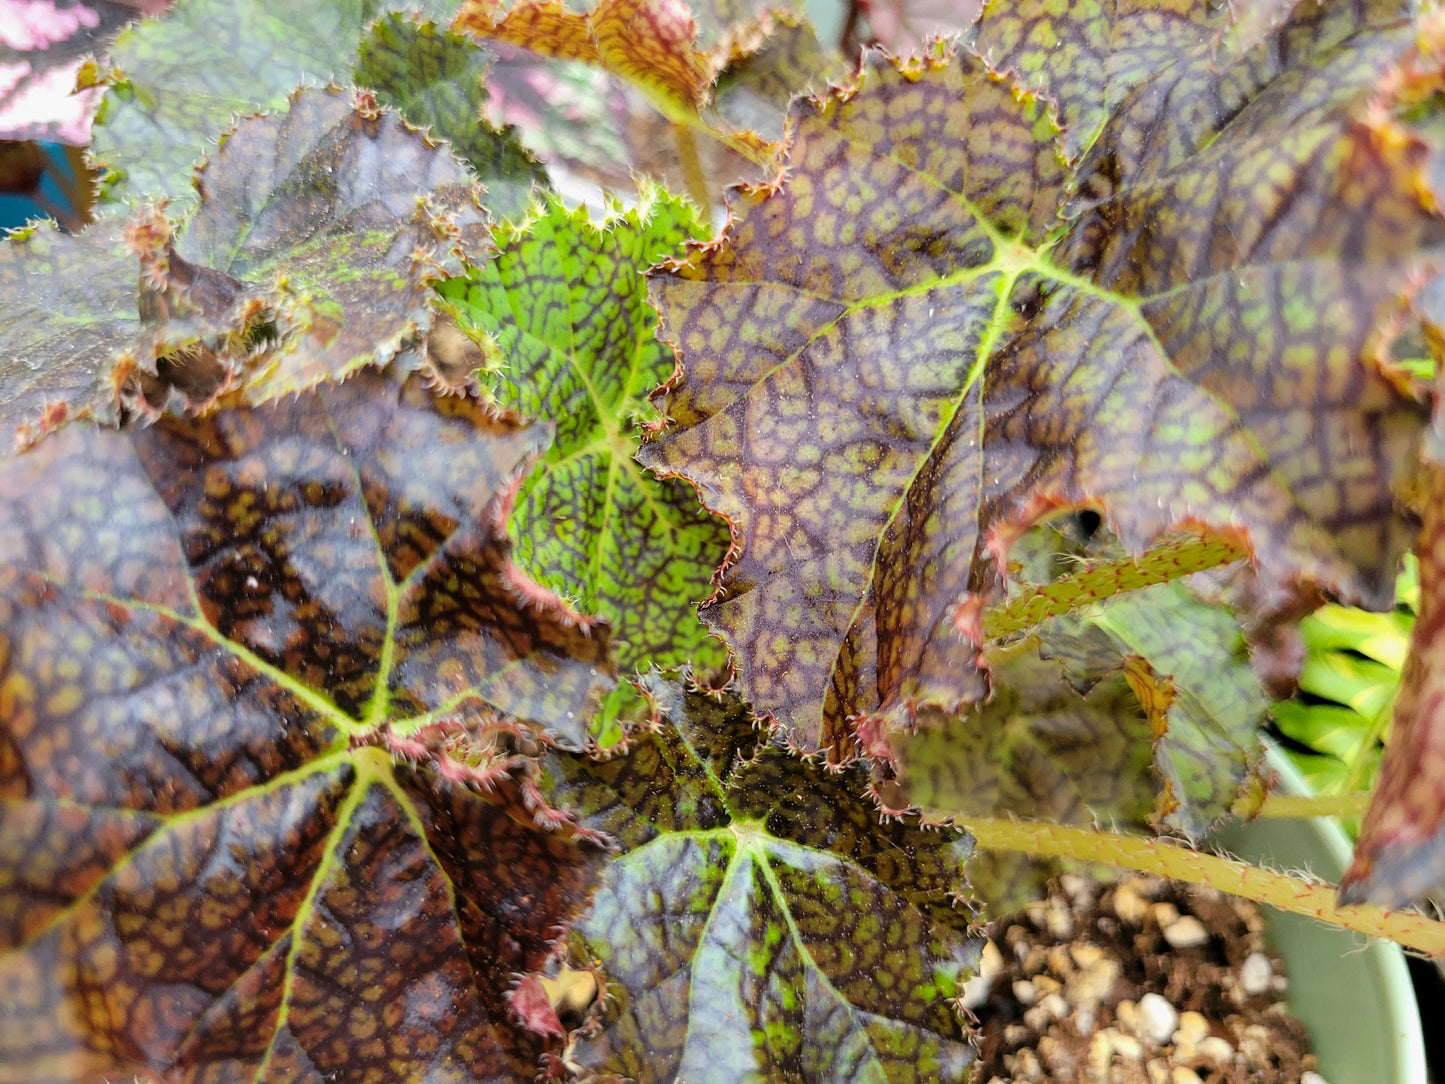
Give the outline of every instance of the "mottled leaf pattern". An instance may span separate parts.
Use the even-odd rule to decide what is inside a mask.
[[[107,57],[109,87],[96,118],[91,152],[113,171],[108,198],[133,201],[143,196],[191,199],[191,167],[212,151],[216,140],[240,116],[262,109],[280,109],[298,84],[347,83],[364,29],[380,13],[375,0],[302,0],[280,7],[262,0],[177,0],[163,19],[140,21],[120,34]],[[450,13],[450,4],[427,0],[413,5],[439,17]]]
[[[700,508],[695,492],[683,482],[654,480],[635,462],[638,423],[655,416],[646,396],[674,371],[673,353],[654,338],[656,315],[646,301],[645,269],[682,251],[682,244],[699,231],[692,212],[670,197],[647,191],[641,208],[595,223],[585,210],[570,212],[555,201],[525,227],[500,231],[494,260],[439,287],[464,324],[483,337],[493,368],[479,374],[484,386],[504,408],[529,416],[557,419],[554,440],[538,472],[525,482],[511,526],[521,562],[547,586],[576,598],[582,610],[600,613],[613,625],[622,667],[695,665],[702,674],[726,674],[726,654],[696,617],[696,606],[712,592],[711,577],[727,550],[727,528]]]
[[[916,803],[932,817],[950,817],[966,827],[970,815],[992,817],[1002,814],[1066,824],[1168,827],[1197,839],[1228,810],[1259,758],[1258,731],[1264,719],[1266,700],[1249,667],[1237,621],[1225,608],[1200,601],[1183,584],[1169,583],[1134,591],[1044,622],[1026,645],[1001,650],[995,671],[998,693],[987,703],[952,720],[928,712],[918,733],[881,739],[869,750],[895,763],[897,776],[878,786],[886,804],[901,808]],[[991,856],[985,864],[970,864],[970,882],[998,913],[1023,901],[1058,868],[1056,863],[1011,856]]]
[[[140,347],[141,323],[136,304],[138,260],[126,244],[122,224],[104,221],[77,237],[45,224],[13,235],[0,248],[0,295],[5,298],[7,318],[0,322],[0,453],[9,453],[13,439],[25,444],[18,431],[24,426],[37,432],[48,411],[63,419],[89,413],[103,420],[113,420],[119,410],[119,396],[109,387],[108,376],[117,352]]]
[[[565,755],[549,757],[544,790],[553,802],[577,808],[584,824],[615,835],[621,848],[573,940],[583,959],[599,961],[610,993],[597,1034],[581,1040],[572,1055],[585,1068],[645,1081],[963,1081],[971,1055],[950,1000],[977,957],[978,941],[966,937],[968,914],[952,902],[970,842],[952,829],[925,829],[912,818],[880,824],[858,768],[834,776],[755,734],[745,706],[667,687],[655,688],[665,716],[659,729],[616,757],[601,763]]]
[[[368,97],[332,88],[298,91],[284,115],[247,119],[196,177],[203,201],[177,238],[172,224],[158,209],[139,210],[123,225],[107,219],[74,238],[40,227],[0,247],[0,269],[25,320],[7,321],[0,333],[0,430],[26,446],[67,418],[87,414],[112,422],[127,411],[193,410],[219,397],[236,394],[252,402],[269,401],[366,366],[383,365],[418,345],[434,318],[433,281],[463,269],[462,254],[480,259],[491,240],[472,180],[444,148],[428,144],[392,113],[379,111]]]
[[[429,145],[392,112],[380,112],[366,94],[329,88],[296,92],[286,113],[242,122],[197,176],[203,201],[177,246],[182,257],[270,289],[263,296],[280,340],[262,363],[250,363],[241,388],[249,402],[264,402],[371,365],[383,365],[424,336],[433,316],[431,283],[461,270],[463,253],[478,259],[489,246],[489,232],[471,179],[444,146]]]
[[[697,127],[752,161],[773,163],[776,150],[772,140],[746,127],[729,124],[712,107],[714,81],[727,66],[756,52],[775,27],[774,14],[766,6],[745,0],[700,6],[697,16],[678,0],[601,0],[588,10],[571,10],[560,0],[525,0],[506,6],[498,0],[464,0],[453,26],[482,38],[519,47],[556,62],[579,62],[615,76],[638,90],[671,121]],[[789,4],[777,4],[785,27],[795,27],[801,16],[788,12]],[[800,48],[791,41],[782,47],[783,53]]]
[[[470,40],[402,15],[390,15],[378,21],[362,40],[353,74],[356,85],[375,88],[380,101],[399,110],[410,123],[427,127],[433,136],[448,139],[454,153],[467,163],[486,188],[484,203],[493,217],[519,218],[525,213],[535,190],[548,187],[544,169],[520,144],[514,132],[496,130],[482,118],[487,96],[482,83],[491,59]]]
[[[512,563],[504,525],[521,473],[547,432],[498,421],[472,397],[436,397],[420,380],[370,372],[259,408],[220,410],[198,420],[166,419],[131,434],[73,425],[0,467],[0,651],[0,884],[9,917],[0,956],[9,1009],[0,1022],[0,1063],[27,1080],[98,1080],[138,1071],[313,1080],[343,1069],[355,1079],[514,1079],[540,1052],[504,1009],[506,975],[538,969],[596,873],[596,846],[532,823],[537,805],[524,764],[506,757],[506,742],[532,735],[580,745],[591,706],[611,681],[607,634],[534,585]]]
[[[968,53],[872,67],[854,93],[799,108],[786,184],[746,194],[727,236],[657,283],[667,337],[680,344],[684,376],[664,402],[676,426],[644,451],[644,462],[697,481],[706,504],[730,518],[738,556],[708,617],[733,646],[748,695],[804,748],[851,753],[850,719],[883,731],[908,726],[928,704],[950,714],[987,693],[967,633],[999,595],[1002,563],[1014,538],[1054,508],[1096,508],[1133,555],[1184,530],[1245,542],[1268,584],[1316,583],[1371,602],[1384,597],[1411,524],[1395,511],[1392,492],[1422,421],[1420,408],[1380,374],[1390,326],[1445,235],[1406,162],[1383,158],[1357,116],[1367,84],[1410,39],[1409,21],[1338,5],[1282,28],[1296,66],[1280,72],[1275,53],[1238,62],[1152,34],[1172,15],[1126,10],[1075,25],[1092,6],[1067,7],[1044,34],[1016,5],[982,27],[992,62],[1032,75],[1024,61],[1052,33],[1061,115]],[[1120,40],[1104,76],[1067,60],[1101,36]],[[1117,68],[1136,62],[1137,86],[1123,98]]]
[[[1437,275],[1416,301],[1425,325],[1425,345],[1435,368],[1435,414],[1420,446],[1421,476],[1411,495],[1424,520],[1415,546],[1419,576],[1417,614],[1394,705],[1393,721],[1374,795],[1359,833],[1353,860],[1341,883],[1342,902],[1372,902],[1394,908],[1445,889],[1445,699],[1445,503],[1445,331],[1445,277]],[[1422,181],[1437,201],[1445,188],[1445,119],[1438,106],[1442,75],[1437,60],[1445,34],[1445,20],[1435,11],[1420,20],[1417,45],[1382,82],[1382,92],[1370,119],[1379,144],[1422,159]]]

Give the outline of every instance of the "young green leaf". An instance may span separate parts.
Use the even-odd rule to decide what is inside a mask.
[[[0,973],[8,1008],[0,1019],[0,1064],[30,1082],[153,1074],[279,1079],[308,1073],[510,1081],[534,1071],[540,1044],[508,1015],[509,976],[540,968],[593,881],[600,852],[541,803],[521,752],[546,739],[582,745],[591,707],[612,682],[607,632],[528,580],[512,562],[504,524],[521,474],[548,434],[501,421],[472,397],[436,397],[415,374],[405,380],[372,371],[255,409],[219,409],[200,419],[165,418],[133,433],[73,424],[0,468],[0,761]]]
[[[746,706],[657,684],[664,718],[655,732],[639,737],[624,754],[603,762],[559,753],[547,758],[543,791],[552,802],[580,810],[582,825],[614,835],[621,852],[608,866],[591,911],[577,926],[572,940],[582,959],[599,962],[608,986],[598,1028],[578,1040],[571,1057],[584,1068],[647,1082],[877,1079],[899,1081],[963,1081],[973,1055],[951,1000],[976,959],[980,941],[966,935],[969,915],[953,905],[970,841],[958,831],[922,828],[913,817],[880,823],[860,768],[834,775],[758,737]]]
[[[625,668],[694,666],[702,675],[726,672],[726,653],[696,617],[696,606],[712,592],[711,577],[727,551],[727,526],[701,509],[694,490],[682,482],[652,479],[634,459],[638,423],[656,417],[645,397],[674,371],[673,352],[655,338],[656,317],[647,300],[644,272],[655,263],[682,254],[684,243],[701,232],[694,215],[682,202],[649,189],[640,208],[595,223],[584,208],[572,211],[551,199],[533,221],[497,232],[498,252],[492,261],[438,287],[457,312],[460,324],[482,337],[495,364],[478,375],[485,388],[507,411],[557,420],[553,444],[523,488],[511,526],[520,561],[538,579],[605,617],[613,627],[620,665]]]
[[[1386,598],[1395,559],[1411,532],[1391,493],[1422,423],[1422,409],[1381,372],[1389,338],[1445,231],[1420,191],[1413,162],[1382,155],[1357,119],[1365,87],[1412,38],[1409,21],[1332,4],[1284,27],[1290,49],[1271,45],[1235,64],[1148,9],[1113,14],[1082,4],[1057,17],[1045,81],[1041,32],[985,18],[986,54],[1054,94],[1068,129],[1061,133],[1045,103],[970,54],[874,65],[853,92],[799,109],[786,183],[749,193],[726,237],[657,282],[667,336],[680,345],[684,375],[664,404],[677,426],[643,451],[644,463],[697,482],[705,504],[730,518],[738,556],[706,616],[733,646],[748,695],[806,748],[850,749],[851,719],[889,730],[909,726],[929,704],[950,715],[986,693],[971,638],[981,607],[998,601],[1009,545],[1053,508],[1096,508],[1132,555],[1183,532],[1206,532],[1247,549],[1270,586],[1318,585],[1370,602]],[[1086,59],[1112,39],[1119,53]]]

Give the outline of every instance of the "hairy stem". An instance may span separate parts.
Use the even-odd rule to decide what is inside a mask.
[[[705,174],[702,165],[695,134],[691,128],[684,124],[674,122],[672,128],[689,196],[705,214],[711,206],[711,199]]]
[[[1334,817],[1354,817],[1363,816],[1368,807],[1371,797],[1371,791],[1354,791],[1340,794],[1302,795],[1270,794],[1262,802],[1257,815],[1261,817],[1282,818]]]
[[[1337,908],[1334,887],[1200,852],[1172,843],[1083,828],[992,818],[960,818],[960,824],[973,834],[980,849],[1023,852],[1034,856],[1065,857],[1111,865],[1209,887],[1369,935],[1388,938],[1405,947],[1432,955],[1445,954],[1445,925],[1414,912],[1390,911],[1368,904]]]

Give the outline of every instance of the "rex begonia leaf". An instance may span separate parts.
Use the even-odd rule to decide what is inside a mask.
[[[463,254],[479,257],[490,246],[490,234],[471,178],[445,147],[429,143],[366,93],[320,87],[294,92],[287,112],[247,119],[236,127],[196,176],[202,202],[177,243],[177,252],[189,261],[258,285],[279,337],[263,361],[250,363],[242,384],[247,401],[260,402],[341,377],[364,365],[383,365],[424,335],[433,317],[433,282],[461,271]]]
[[[187,411],[230,392],[260,403],[367,366],[383,365],[418,342],[433,322],[433,280],[461,271],[463,253],[477,259],[489,249],[490,234],[464,166],[366,97],[331,88],[298,91],[285,114],[250,118],[239,125],[197,177],[203,201],[179,232],[158,208],[136,212],[124,226],[108,219],[73,237],[41,226],[0,244],[0,277],[15,318],[0,321],[0,433],[18,433],[22,446],[71,415],[116,420],[122,405],[146,411],[169,407],[178,394]]]
[[[596,223],[585,208],[570,211],[554,198],[525,225],[498,230],[495,258],[438,288],[458,314],[460,324],[484,338],[490,363],[478,377],[502,407],[529,417],[556,419],[553,444],[522,490],[511,525],[519,559],[533,576],[610,621],[622,668],[673,667],[692,662],[701,674],[725,672],[726,654],[696,616],[696,605],[712,593],[711,577],[727,550],[727,526],[701,509],[694,489],[676,480],[658,481],[634,460],[639,422],[656,417],[647,396],[674,371],[673,352],[655,338],[656,315],[647,301],[645,270],[683,251],[683,243],[700,233],[695,216],[682,202],[648,189],[640,207]]]
[[[378,21],[362,39],[352,76],[356,85],[375,88],[381,102],[397,108],[410,123],[427,127],[433,135],[448,139],[455,153],[467,163],[485,187],[485,207],[496,218],[520,218],[526,211],[535,190],[549,187],[545,171],[509,131],[496,130],[482,117],[487,97],[482,82],[492,60],[475,42],[413,18],[395,13]]]
[[[707,616],[734,648],[747,696],[804,747],[849,755],[853,719],[883,731],[909,727],[930,704],[950,716],[988,692],[976,662],[978,605],[996,603],[1010,543],[1052,508],[1095,508],[1131,555],[1181,533],[1209,533],[1248,551],[1267,586],[1319,585],[1367,602],[1387,598],[1394,561],[1412,531],[1391,493],[1423,421],[1421,407],[1386,376],[1390,327],[1405,321],[1409,294],[1445,240],[1445,227],[1422,197],[1412,161],[1383,154],[1358,120],[1370,81],[1412,38],[1410,19],[1345,4],[1321,4],[1240,60],[1165,34],[1152,8],[1119,10],[1069,5],[1051,24],[1065,133],[1043,101],[967,51],[871,66],[853,91],[798,108],[786,179],[745,193],[726,236],[656,282],[665,337],[679,345],[683,375],[663,404],[676,426],[642,451],[644,463],[694,480],[707,506],[729,517],[737,555]],[[1099,36],[1123,50],[1098,61],[1100,73],[1138,64],[1134,89],[1066,66]],[[985,18],[990,57],[1002,65],[1008,29]]]
[[[550,801],[577,811],[583,825],[615,837],[620,853],[609,863],[590,912],[574,928],[573,943],[581,957],[601,969],[608,988],[601,1019],[570,1049],[570,1058],[585,1069],[646,1081],[959,1081],[973,1057],[952,1000],[977,957],[979,941],[967,935],[969,915],[954,898],[972,842],[956,829],[922,827],[915,816],[881,822],[858,766],[834,775],[754,733],[749,710],[738,702],[656,685],[663,718],[656,731],[638,736],[626,752],[603,762],[559,753],[547,758],[542,789]]]
[[[103,220],[78,237],[44,223],[10,235],[0,247],[0,297],[4,298],[7,319],[0,320],[0,454],[8,454],[12,436],[21,444],[28,443],[19,433],[38,429],[49,411],[61,422],[69,416],[89,415],[110,422],[119,412],[118,392],[110,386],[109,376],[116,353],[138,344],[142,326],[135,301],[140,267],[136,255],[127,244],[122,223]]]
[[[1196,840],[1228,811],[1260,757],[1258,731],[1265,718],[1266,698],[1248,662],[1238,622],[1228,610],[1195,597],[1183,583],[1169,583],[1136,590],[1043,622],[1027,645],[1005,649],[995,670],[998,692],[990,701],[952,720],[929,712],[916,734],[894,735],[888,749],[872,749],[897,765],[897,777],[879,789],[888,806],[914,805],[967,826],[969,817],[1007,815],[1066,824],[1170,827]],[[1053,862],[995,855],[986,866],[970,865],[970,884],[993,906],[1006,911],[1057,870]]]
[[[189,200],[192,166],[206,155],[238,114],[281,108],[294,88],[303,83],[347,82],[365,29],[384,10],[377,0],[299,0],[281,7],[263,0],[178,0],[163,17],[139,22],[120,33],[106,59],[111,68],[107,92],[96,118],[91,149],[96,159],[113,171],[109,197],[130,200],[148,196]],[[452,5],[435,0],[420,0],[408,5],[438,17],[448,14]]]
[[[712,108],[713,83],[727,66],[755,53],[775,29],[774,8],[792,25],[802,19],[788,2],[770,5],[749,0],[703,5],[693,12],[683,0],[600,0],[588,10],[571,10],[560,0],[524,0],[508,5],[498,0],[464,0],[452,26],[486,39],[518,46],[555,62],[581,62],[617,77],[642,92],[659,111],[676,123],[696,126],[755,162],[772,162],[776,148],[770,140],[749,129],[732,126]]]
[[[437,396],[422,378],[370,371],[257,408],[230,408],[128,431],[73,424],[0,466],[0,842],[0,1074],[34,1084],[160,1077],[169,1080],[496,1080],[530,1079],[544,1045],[508,1008],[511,977],[541,969],[597,878],[601,848],[540,803],[527,749],[549,739],[580,746],[593,703],[612,681],[606,632],[527,579],[512,561],[504,524],[521,474],[548,434],[501,420],[472,396]]]

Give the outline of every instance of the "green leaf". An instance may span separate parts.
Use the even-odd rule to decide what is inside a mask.
[[[999,602],[1011,543],[1055,508],[1093,508],[1134,557],[1185,531],[1244,546],[1271,592],[1318,583],[1345,597],[1383,603],[1411,525],[1393,499],[1423,421],[1421,407],[1381,370],[1390,328],[1407,323],[1408,301],[1445,236],[1408,157],[1384,157],[1359,117],[1374,79],[1413,40],[1410,21],[1380,8],[1312,4],[1257,51],[1234,63],[1214,45],[1228,11],[1193,4],[1190,17],[1092,4],[991,6],[976,45],[990,61],[944,49],[913,63],[875,62],[852,92],[798,107],[786,182],[745,193],[724,239],[657,280],[665,334],[679,345],[684,375],[662,405],[677,425],[643,450],[644,463],[696,482],[705,504],[730,519],[736,555],[706,616],[733,646],[746,694],[802,747],[850,756],[854,724],[906,730],[929,705],[951,715],[986,694],[971,633],[981,609]]]
[[[583,959],[601,964],[609,995],[598,1030],[576,1044],[571,1057],[586,1069],[647,1081],[888,1080],[961,1081],[973,1056],[952,1003],[981,943],[965,934],[969,916],[952,903],[971,841],[955,830],[923,827],[912,817],[880,823],[857,767],[835,776],[755,734],[746,706],[657,684],[662,723],[614,759],[600,762],[563,754],[549,756],[543,791],[552,802],[579,809],[583,825],[616,836],[621,851],[610,863],[590,914],[575,928],[574,947]]]
[[[509,976],[540,969],[596,878],[600,849],[538,800],[528,749],[548,740],[581,745],[591,707],[612,682],[607,633],[528,580],[512,562],[504,524],[518,478],[548,432],[499,421],[475,397],[436,397],[420,377],[370,371],[258,408],[230,408],[123,432],[72,424],[26,453],[0,462],[0,850],[0,973],[8,1008],[0,1018],[0,1065],[29,1082],[150,1076],[269,1080],[348,1076],[509,1081],[531,1077],[544,1044],[508,1013]]]
[[[617,639],[619,664],[625,668],[694,666],[701,675],[725,672],[727,654],[696,617],[696,606],[712,592],[711,577],[728,549],[726,526],[703,511],[691,486],[651,478],[635,460],[637,424],[656,418],[646,396],[673,373],[672,351],[655,338],[656,316],[647,301],[644,270],[683,251],[684,242],[700,234],[694,214],[680,201],[648,189],[639,208],[595,223],[584,208],[570,212],[554,198],[525,226],[500,230],[494,260],[438,287],[458,313],[459,324],[482,338],[484,354],[495,361],[478,379],[502,407],[523,415],[556,419],[555,438],[538,471],[525,482],[511,526],[520,561],[538,579],[610,621]]]
[[[113,171],[108,197],[131,202],[143,196],[191,200],[191,170],[239,114],[282,108],[289,93],[301,83],[347,82],[365,29],[383,10],[377,0],[299,0],[282,8],[260,0],[177,0],[162,18],[144,20],[125,29],[116,40],[106,60],[116,70],[95,122],[91,154]],[[414,5],[439,17],[448,14],[451,4],[426,0]]]
[[[437,28],[435,24],[393,13],[378,21],[362,39],[352,77],[357,85],[376,88],[380,101],[399,110],[411,123],[429,128],[432,135],[449,140],[453,151],[468,164],[486,188],[485,205],[493,217],[519,219],[526,211],[535,191],[549,187],[544,169],[519,143],[515,132],[495,129],[482,118],[487,99],[482,82],[492,60],[473,41]]]
[[[897,779],[879,789],[890,807],[921,806],[931,818],[949,818],[966,827],[971,816],[1011,816],[1074,825],[1105,823],[1134,828],[1166,825],[1197,840],[1226,813],[1259,758],[1258,731],[1265,715],[1265,698],[1248,664],[1237,622],[1227,609],[1202,602],[1183,585],[1171,582],[1136,591],[1045,622],[1030,641],[1002,652],[994,672],[997,691],[990,701],[951,720],[934,711],[922,714],[917,734],[878,736],[864,728],[865,751],[895,763]],[[994,855],[988,865],[970,865],[970,883],[997,914],[1025,901],[1059,866],[1050,862]]]

